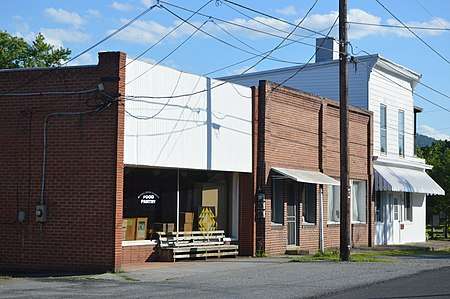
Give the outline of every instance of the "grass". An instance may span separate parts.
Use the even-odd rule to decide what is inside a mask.
[[[397,256],[420,255],[450,255],[450,248],[445,250],[433,251],[422,249],[414,249],[392,250],[387,250],[366,252],[352,253],[350,257],[350,262],[394,262],[396,259],[388,258],[383,258],[383,256],[393,257]],[[294,262],[321,261],[329,261],[340,262],[339,250],[334,250],[332,251],[326,251],[322,253],[318,252],[311,256],[307,256],[299,258],[292,260]]]
[[[141,280],[125,275],[124,273],[116,272],[115,274],[121,277],[127,281],[132,282],[137,282]]]
[[[307,256],[292,260],[294,262],[320,261],[329,261],[340,262],[340,258],[339,251],[333,250],[335,251],[326,251],[322,253],[318,252],[312,256]],[[351,254],[350,261],[353,262],[393,262],[393,259],[376,257],[376,256],[370,253],[355,253]]]
[[[10,276],[1,276],[0,274],[0,280],[8,280],[13,278]]]

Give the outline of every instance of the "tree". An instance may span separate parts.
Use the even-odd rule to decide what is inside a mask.
[[[31,45],[26,42],[23,38],[10,35],[10,34],[5,31],[0,31],[0,69],[24,68],[43,67],[49,67],[58,66],[68,60],[72,50],[62,48],[62,47],[55,49],[55,47],[45,42],[44,36],[40,33],[38,35]]]
[[[447,236],[447,228],[450,211],[450,141],[444,141],[440,140],[433,143],[432,145],[421,148],[418,153],[421,157],[426,159],[427,164],[433,165],[433,169],[429,171],[429,175],[445,190],[445,196],[431,196],[427,197],[427,216],[439,214],[443,216],[444,222],[445,236]]]

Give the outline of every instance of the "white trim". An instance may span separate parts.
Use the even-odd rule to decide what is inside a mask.
[[[157,245],[157,241],[155,240],[134,240],[130,241],[122,241],[122,245],[123,247],[134,246],[138,246],[153,245]]]

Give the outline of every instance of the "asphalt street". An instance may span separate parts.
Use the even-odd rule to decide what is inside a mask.
[[[421,274],[416,277],[414,274],[431,271],[438,277],[445,274],[447,281],[449,277],[450,255],[421,255],[402,258],[396,257],[389,263],[290,262],[290,258],[242,258],[157,264],[149,268],[121,273],[67,277],[14,278],[7,280],[0,280],[0,298],[104,298],[108,297],[119,298],[123,297],[132,298],[256,298],[302,298],[315,297],[344,298],[381,298],[364,291],[363,287],[384,288],[393,282],[414,279],[413,285],[420,290]],[[416,288],[402,289],[398,286],[392,285],[398,293],[392,293],[393,298],[398,298],[399,294],[406,294],[406,298],[410,298],[408,294],[416,294]],[[436,292],[428,294],[438,296],[450,294],[450,287],[448,282]],[[390,298],[389,292],[383,298]]]

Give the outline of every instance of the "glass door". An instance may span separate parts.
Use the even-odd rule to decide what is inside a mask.
[[[297,224],[297,214],[298,192],[297,183],[288,183],[287,186],[287,220],[286,218],[287,224],[287,245],[297,245],[297,231],[298,233]]]

